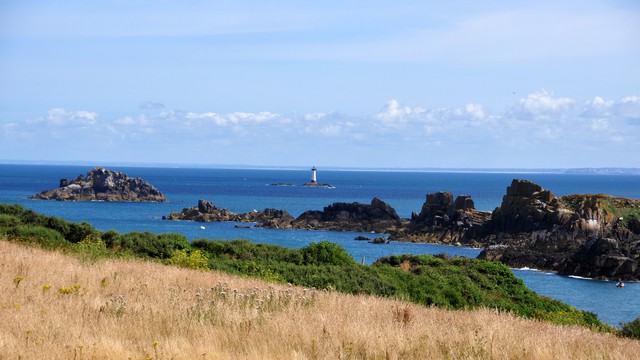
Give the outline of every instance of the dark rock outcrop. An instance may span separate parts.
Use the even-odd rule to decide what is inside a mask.
[[[344,231],[375,232],[388,232],[402,226],[402,222],[400,218],[392,207],[378,198],[373,198],[371,204],[353,203],[335,203],[326,207],[321,211],[313,210],[307,211],[302,214],[291,223],[292,228],[303,229]]]
[[[71,180],[65,179],[61,179],[58,188],[45,191],[29,197],[31,199],[71,201],[112,201],[135,202],[166,202],[167,200],[164,195],[149,183],[139,178],[130,178],[121,172],[114,171],[99,167],[95,167],[85,175],[81,175]]]
[[[179,212],[175,212],[162,218],[166,220],[187,220],[205,222],[222,221],[253,222],[260,223],[256,226],[268,228],[291,228],[313,230],[353,231],[366,232],[390,232],[404,225],[394,209],[380,199],[374,198],[370,204],[352,203],[335,203],[329,206],[325,207],[323,211],[307,211],[294,219],[286,210],[268,209],[237,214],[225,209],[220,209],[208,201],[200,200],[197,206],[186,208]]]
[[[637,227],[638,217],[640,213],[640,201],[601,195],[574,195],[558,197],[534,183],[524,180],[514,180],[504,196],[501,206],[494,211],[490,221],[484,226],[482,235],[478,240],[486,245],[479,257],[484,259],[501,261],[512,267],[532,267],[557,271],[561,274],[582,276],[593,278],[635,280],[640,279],[640,271],[638,264],[640,257],[640,231]]]
[[[459,195],[454,202],[453,195],[449,192],[438,192],[436,193],[428,194],[419,214],[413,213],[409,225],[403,234],[395,234],[395,236],[410,241],[435,243],[477,245],[474,234],[490,219],[490,213],[476,210],[473,200],[467,195]]]
[[[258,223],[262,226],[272,228],[291,228],[290,223],[295,219],[285,210],[281,210],[269,208],[259,211],[256,210],[249,212],[237,214],[226,209],[217,208],[212,202],[200,199],[197,206],[183,209],[181,212],[174,212],[167,216],[163,216],[163,220],[186,220],[202,222],[218,222],[223,221],[246,222],[253,222]]]

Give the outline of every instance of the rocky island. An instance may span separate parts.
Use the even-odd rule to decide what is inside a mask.
[[[556,271],[561,274],[603,279],[640,280],[640,200],[621,198],[604,195],[573,195],[558,197],[531,181],[514,179],[504,195],[501,205],[491,212],[477,210],[470,196],[460,195],[455,198],[448,192],[438,192],[427,195],[420,213],[413,213],[410,219],[400,218],[392,206],[375,197],[370,204],[354,203],[334,203],[321,210],[309,210],[294,218],[284,210],[269,209],[236,215],[201,199],[197,207],[185,209],[180,213],[173,213],[162,218],[173,220],[258,222],[260,227],[386,233],[390,240],[475,246],[483,248],[479,258],[500,261],[512,267],[528,267]]]
[[[132,202],[164,202],[169,201],[162,193],[149,183],[139,178],[130,178],[121,172],[115,171],[100,167],[95,167],[84,175],[80,175],[73,179],[69,180],[65,178],[61,179],[58,188],[44,191],[28,198],[33,199],[48,200],[71,201],[109,201]]]

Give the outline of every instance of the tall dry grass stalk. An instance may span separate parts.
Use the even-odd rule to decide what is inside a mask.
[[[87,263],[73,257],[7,242],[0,242],[0,359],[427,359],[636,359],[640,353],[640,342],[592,332],[580,327],[565,327],[523,319],[489,310],[471,311],[448,311],[368,296],[354,296],[279,285],[217,273],[193,271],[140,261],[109,260]]]

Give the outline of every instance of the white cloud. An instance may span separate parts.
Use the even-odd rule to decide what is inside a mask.
[[[140,115],[135,117],[129,116],[124,117],[116,119],[112,124],[126,126],[139,125],[143,125],[145,126],[150,125],[150,121],[148,117],[144,115]]]
[[[633,119],[640,119],[640,96],[626,96],[621,101],[614,104],[614,110],[616,115],[620,116],[624,118]]]
[[[400,126],[408,121],[412,118],[420,117],[418,116],[424,113],[424,109],[420,107],[410,108],[412,107],[401,107],[396,99],[392,99],[388,101],[380,112],[374,115],[374,119],[385,125],[394,126]]]
[[[465,105],[464,109],[464,113],[468,114],[478,119],[483,119],[485,116],[485,112],[481,104],[470,104],[472,103]]]
[[[73,126],[78,125],[83,126],[94,125],[98,122],[98,117],[97,113],[83,110],[75,111],[67,111],[62,108],[54,108],[49,111],[44,119],[37,119],[35,122],[43,121],[50,125],[57,126]]]
[[[286,118],[279,114],[267,112],[252,113],[248,112],[235,112],[223,115],[213,112],[197,113],[189,112],[184,115],[185,119],[194,120],[202,120],[200,119],[208,120],[212,123],[219,126],[226,126],[231,124],[237,125],[248,124],[246,125],[258,124],[268,122],[287,122]],[[176,113],[171,113],[171,117],[175,117]]]
[[[154,110],[161,109],[165,108],[165,105],[161,103],[157,102],[148,101],[141,103],[139,106],[140,109],[149,110]]]
[[[591,100],[584,103],[584,111],[583,109],[581,116],[589,118],[598,118],[609,117],[611,113],[611,109],[614,102],[610,100],[605,100],[601,97],[597,96]]]
[[[609,127],[609,123],[607,119],[593,119],[591,123],[591,129],[595,132],[599,132],[607,130]]]
[[[3,132],[8,133],[13,131],[18,128],[18,124],[14,122],[10,122],[12,123],[7,123],[2,125]]]
[[[520,99],[517,105],[511,108],[508,113],[509,117],[517,118],[525,120],[559,120],[567,115],[567,113],[571,112],[575,102],[573,99],[565,97],[555,97],[553,93],[545,90],[542,90],[538,92],[530,94],[525,98]]]
[[[325,113],[306,113],[308,114],[304,114],[303,119],[310,122],[317,122],[321,121],[329,116],[329,114]]]
[[[215,148],[225,144],[225,153],[240,154],[249,146],[269,154],[279,148],[280,157],[307,151],[310,144],[340,165],[341,158],[334,148],[346,152],[353,151],[374,158],[406,158],[405,162],[408,166],[412,160],[410,154],[429,151],[439,158],[448,158],[453,162],[473,158],[482,158],[481,154],[502,154],[509,158],[527,159],[542,156],[555,158],[554,151],[568,155],[580,148],[587,157],[589,149],[605,149],[640,148],[640,132],[635,130],[632,122],[639,113],[640,97],[630,96],[617,100],[596,97],[586,101],[554,96],[552,92],[540,91],[525,96],[502,113],[494,113],[478,103],[469,103],[456,107],[425,108],[418,106],[406,106],[394,99],[385,103],[381,110],[368,115],[350,116],[334,112],[321,112],[287,115],[269,112],[235,112],[224,114],[214,112],[162,111],[154,115],[144,113],[105,119],[90,111],[67,111],[58,107],[35,119],[2,124],[3,139],[13,141],[14,148],[19,138],[28,137],[34,143],[57,147],[98,148],[102,144],[109,149],[129,149],[145,154],[141,149],[158,149]],[[75,131],[70,131],[64,126],[75,126]],[[207,156],[221,156],[215,152]]]

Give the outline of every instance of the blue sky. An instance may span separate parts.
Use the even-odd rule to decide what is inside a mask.
[[[501,168],[640,167],[640,1],[622,1],[334,1],[312,2],[286,1],[0,1],[0,161],[36,161],[116,163],[289,166]]]

